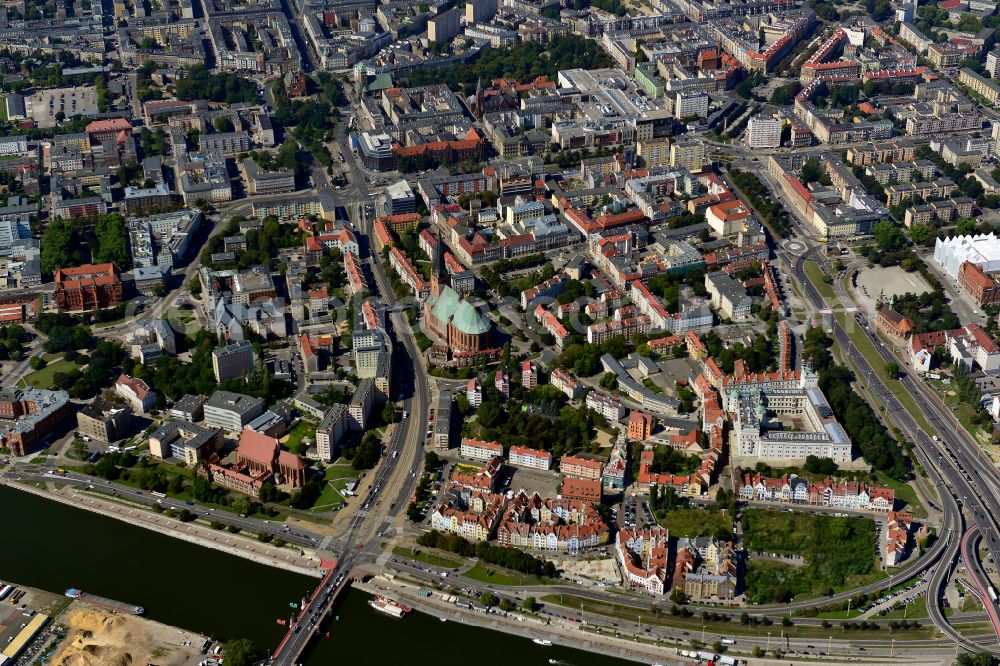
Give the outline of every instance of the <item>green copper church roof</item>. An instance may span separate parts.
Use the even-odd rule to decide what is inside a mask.
[[[453,322],[457,329],[465,334],[474,335],[484,334],[489,331],[491,327],[491,323],[485,316],[466,301],[462,300],[454,315]]]
[[[436,298],[432,297],[433,301],[431,310],[432,314],[438,321],[445,322],[451,319],[459,305],[459,296],[454,290],[447,286],[441,289],[440,295]]]

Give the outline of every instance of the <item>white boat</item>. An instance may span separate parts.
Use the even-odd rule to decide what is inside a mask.
[[[442,617],[439,618],[440,622],[447,622],[447,618],[446,618],[442,616]]]
[[[401,618],[411,611],[411,608],[395,601],[381,596],[376,596],[368,601],[369,605],[376,610],[396,618]]]
[[[553,644],[550,640],[544,639],[536,638],[532,640],[536,644],[549,647],[553,645]]]

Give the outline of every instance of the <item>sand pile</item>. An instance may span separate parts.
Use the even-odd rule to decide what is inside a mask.
[[[196,663],[194,648],[180,645],[178,630],[133,616],[120,615],[85,607],[69,609],[65,621],[69,631],[51,663],[57,666],[139,666],[149,663],[165,665]]]

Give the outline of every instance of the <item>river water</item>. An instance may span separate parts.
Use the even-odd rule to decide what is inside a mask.
[[[261,649],[274,649],[285,631],[275,620],[290,616],[289,603],[298,602],[316,586],[316,579],[256,563],[0,485],[0,498],[4,527],[0,541],[0,579],[59,593],[70,587],[144,607],[149,618],[220,639],[250,637]],[[330,636],[318,638],[304,660],[308,666],[409,663],[433,663],[437,666],[464,666],[474,660],[480,666],[530,666],[548,664],[550,659],[576,666],[616,666],[630,663],[568,648],[539,646],[526,639],[413,613],[401,621],[376,612],[366,604],[367,594],[349,590],[326,629]]]

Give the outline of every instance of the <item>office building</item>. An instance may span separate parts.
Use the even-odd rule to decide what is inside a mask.
[[[202,463],[223,446],[223,434],[219,428],[207,427],[183,421],[168,421],[149,435],[149,451],[153,457],[161,459],[174,458],[192,466]]]
[[[131,434],[132,420],[132,409],[125,405],[115,404],[98,397],[90,404],[77,413],[78,433],[82,436],[102,442],[114,442]]]
[[[252,344],[246,341],[239,341],[213,350],[212,355],[213,370],[217,382],[223,382],[245,376],[254,370],[254,354]]]
[[[205,425],[218,427],[229,432],[238,432],[251,421],[261,415],[265,408],[265,403],[262,399],[228,391],[216,390],[204,404],[203,408]]]

